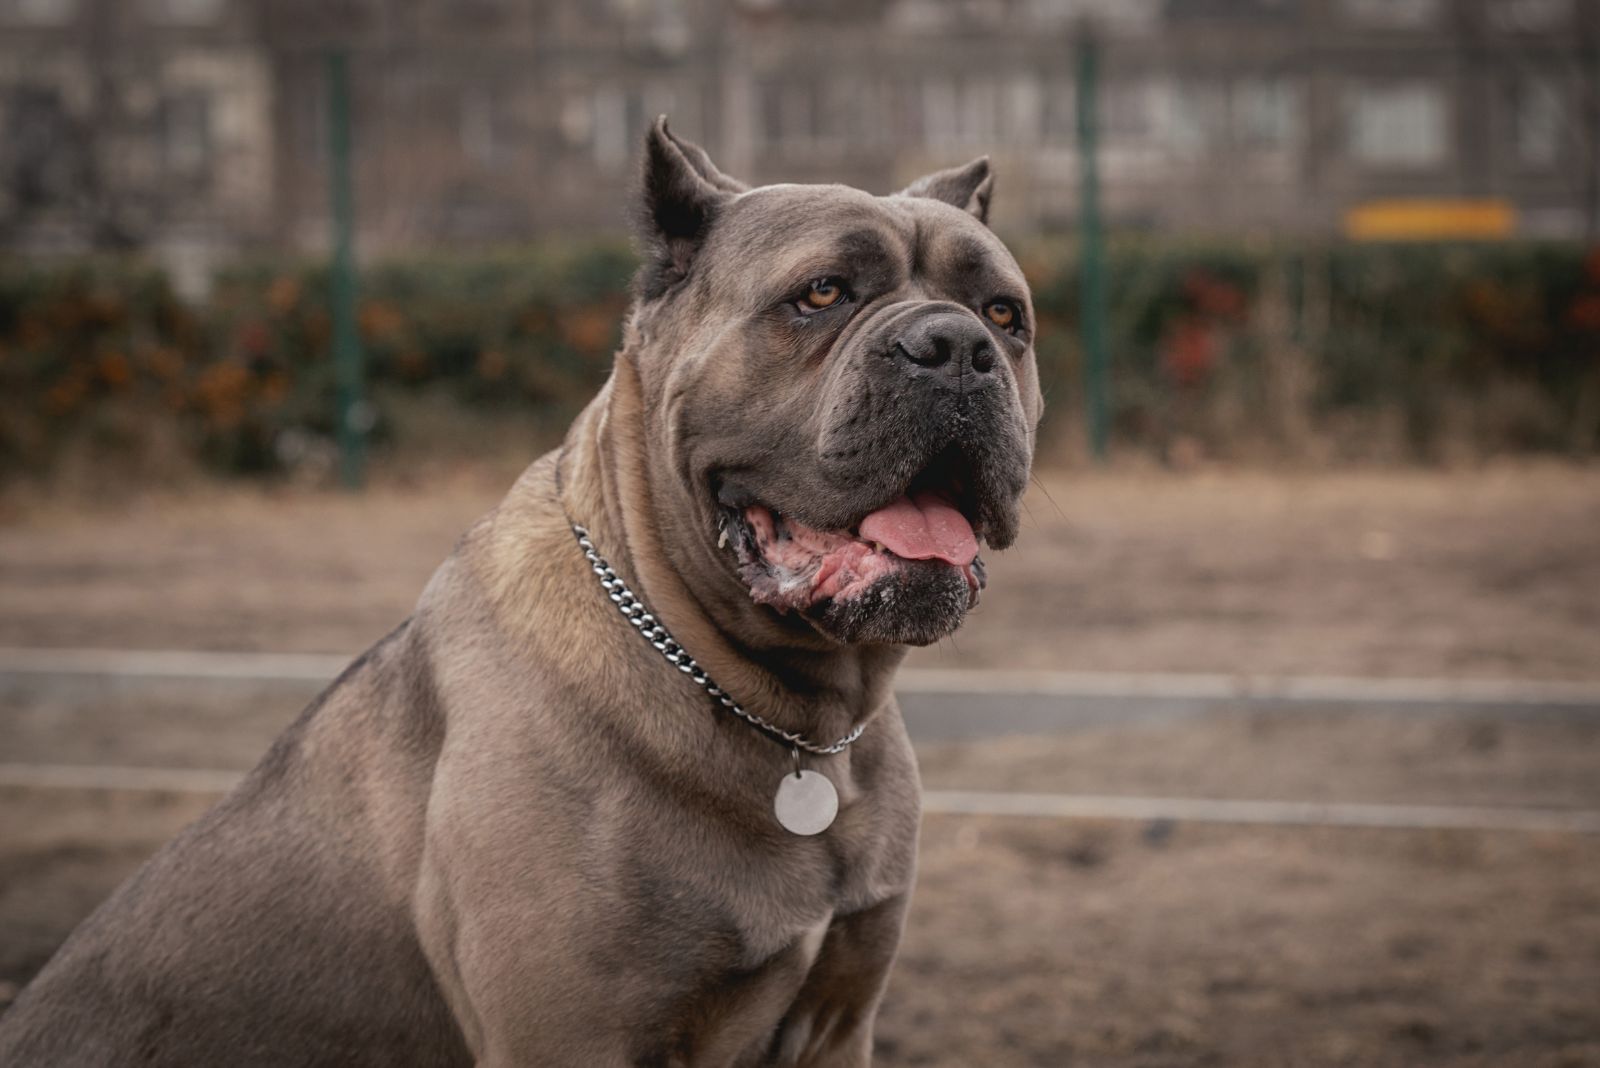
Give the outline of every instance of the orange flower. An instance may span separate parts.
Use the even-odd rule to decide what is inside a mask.
[[[97,369],[102,380],[114,387],[126,386],[132,380],[132,366],[127,356],[118,350],[102,354],[98,361]]]
[[[267,291],[267,302],[272,311],[281,316],[291,312],[300,299],[301,290],[299,280],[291,276],[285,275],[279,277],[272,282]]]
[[[258,321],[251,321],[244,324],[240,329],[237,336],[237,343],[240,349],[251,355],[263,355],[270,348],[271,334],[265,323]]]
[[[85,392],[82,382],[74,376],[58,383],[47,392],[45,398],[45,406],[48,413],[55,416],[65,416],[77,407]]]
[[[1585,256],[1585,272],[1590,281],[1600,282],[1600,246],[1592,248]]]
[[[271,407],[275,407],[281,404],[288,396],[290,389],[288,377],[280,372],[274,372],[266,377],[261,384],[260,393],[263,403]]]
[[[25,313],[18,323],[16,330],[17,340],[23,348],[28,349],[41,347],[49,341],[55,333],[47,322],[42,321],[37,315]]]
[[[580,352],[587,354],[601,354],[610,345],[614,328],[614,318],[609,311],[599,308],[587,308],[562,318],[559,325],[563,340]]]
[[[1568,309],[1567,318],[1572,325],[1580,329],[1595,331],[1600,330],[1600,294],[1586,294],[1577,298]]]
[[[1161,348],[1162,365],[1167,374],[1179,385],[1195,385],[1206,379],[1217,363],[1219,354],[1218,338],[1213,328],[1196,319],[1186,318],[1179,321],[1168,331]]]
[[[428,357],[424,352],[414,349],[408,349],[398,354],[396,358],[396,365],[401,375],[408,379],[415,380],[424,377],[428,370]]]
[[[166,382],[178,377],[183,368],[183,359],[178,351],[168,346],[160,346],[150,351],[146,361],[151,373]]]
[[[325,357],[329,354],[326,349],[332,330],[331,318],[325,310],[318,309],[308,313],[304,319],[304,329],[307,340],[314,348],[312,355],[316,357]]]
[[[391,305],[381,301],[369,301],[362,304],[358,315],[359,327],[362,337],[370,341],[383,340],[395,337],[401,333],[405,325],[404,316]]]
[[[1245,294],[1237,287],[1200,269],[1189,271],[1183,282],[1183,289],[1195,308],[1202,313],[1223,318],[1237,318],[1244,312],[1246,304]]]
[[[480,352],[476,365],[476,371],[480,378],[490,381],[498,381],[504,378],[509,367],[509,362],[503,352],[491,349]]]
[[[1036,290],[1046,288],[1054,283],[1057,273],[1057,262],[1038,255],[1034,255],[1025,258],[1020,265],[1031,288]]]
[[[230,412],[242,406],[242,399],[249,382],[249,374],[242,365],[230,362],[212,365],[201,374],[195,386],[196,395],[202,406],[214,418],[221,412]]]

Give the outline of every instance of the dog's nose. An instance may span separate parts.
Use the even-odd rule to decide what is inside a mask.
[[[891,350],[892,355],[909,363],[912,370],[947,368],[944,373],[952,377],[968,374],[986,375],[994,368],[995,356],[992,340],[987,331],[974,317],[963,312],[949,311],[922,316],[897,338]]]

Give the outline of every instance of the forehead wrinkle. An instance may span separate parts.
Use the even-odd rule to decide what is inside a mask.
[[[912,278],[932,283],[935,288],[971,298],[980,294],[966,292],[977,283],[985,288],[981,296],[1002,296],[1028,302],[1028,287],[1005,246],[990,231],[964,210],[923,198],[896,198],[899,221],[908,238]]]
[[[891,260],[904,253],[894,248],[894,216],[883,208],[882,199],[844,186],[797,186],[761,187],[736,198],[721,226],[714,227],[710,238],[712,258],[735,272],[733,284],[747,292],[780,278],[794,286],[818,277],[818,273],[836,273],[868,260]],[[836,193],[848,194],[842,203]]]
[[[835,238],[813,237],[803,244],[779,250],[770,262],[770,268],[759,275],[762,284],[782,289],[798,288],[808,282],[835,275],[842,277],[848,282],[892,269],[901,258],[899,250],[878,231],[863,228],[850,231]]]
[[[989,264],[988,250],[982,247],[980,243],[964,235],[957,235],[949,239],[942,259],[949,262],[951,271],[967,274],[977,273],[986,269]]]
[[[930,262],[938,270],[940,282],[952,288],[964,288],[977,284],[983,287],[983,296],[1000,296],[1027,301],[1028,289],[1021,275],[1012,265],[1009,254],[1000,254],[987,242],[966,234],[940,235],[935,231],[934,240],[940,242],[935,255],[930,255]]]
[[[711,233],[711,243],[726,241],[742,246],[761,245],[769,247],[794,240],[797,233],[810,233],[820,225],[867,227],[882,223],[884,213],[872,195],[848,187],[791,185],[760,187],[739,196],[730,203]]]

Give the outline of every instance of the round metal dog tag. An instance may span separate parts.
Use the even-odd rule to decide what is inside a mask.
[[[838,794],[830,779],[819,773],[808,769],[784,775],[776,793],[774,804],[775,815],[782,826],[790,832],[804,836],[815,835],[827,829],[835,819],[838,809]]]

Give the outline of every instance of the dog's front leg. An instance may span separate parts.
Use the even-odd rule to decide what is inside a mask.
[[[769,1064],[786,1068],[863,1068],[871,1064],[873,1025],[903,928],[910,895],[900,895],[860,912],[837,918],[829,927],[815,963],[775,1039]]]
[[[517,1068],[528,1065],[572,1065],[621,1066],[630,1063],[628,1034],[616,1021],[620,1008],[595,982],[584,954],[581,921],[574,922],[551,900],[508,893],[503,885],[491,888],[481,871],[451,872],[450,886],[425,878],[419,897],[419,918],[430,934],[424,939],[440,985],[479,1068]]]
[[[495,761],[481,759],[459,776],[446,763],[432,800],[414,909],[423,945],[448,1004],[480,1068],[538,1065],[614,1068],[645,1064],[722,1068],[759,1064],[770,1047],[774,1026],[793,1005],[834,926],[822,927],[752,968],[739,962],[745,945],[703,883],[672,877],[670,857],[650,856],[628,843],[665,840],[666,827],[649,825],[635,834],[613,826],[607,835],[582,835],[557,799],[545,795],[536,805],[506,801],[538,791],[539,774],[508,782]]]

